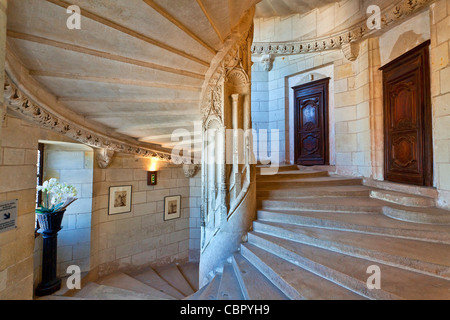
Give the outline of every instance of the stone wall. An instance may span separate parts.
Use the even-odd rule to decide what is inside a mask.
[[[450,0],[441,0],[436,2],[431,8],[431,78],[432,86],[431,90],[433,111],[433,124],[435,172],[437,186],[439,193],[438,204],[443,207],[450,208],[450,104],[450,67],[449,63],[450,49]]]
[[[185,177],[182,167],[161,162],[158,174],[158,186],[147,186],[147,172],[151,160],[118,153],[109,168],[100,170],[94,161],[93,168],[93,190],[92,217],[90,231],[91,242],[90,251],[90,270],[94,273],[93,277],[126,268],[134,269],[150,265],[164,264],[173,261],[185,261],[190,257],[199,257],[200,192],[200,173],[191,179]],[[39,128],[13,116],[7,116],[2,129],[3,138],[0,153],[0,201],[19,199],[18,229],[0,234],[0,299],[33,299],[33,283],[38,283],[39,275],[40,257],[38,253],[40,237],[35,242],[35,201],[37,148],[39,140],[72,142],[61,136],[48,130]],[[108,202],[109,186],[133,185],[133,199],[132,212],[127,214],[108,216]],[[167,222],[163,222],[163,209],[164,197],[170,195],[182,195],[182,218]],[[190,233],[190,226],[194,227]]]
[[[119,270],[140,268],[150,265],[162,265],[176,261],[186,261],[189,257],[190,231],[190,216],[191,203],[197,205],[197,201],[190,201],[191,188],[196,195],[196,187],[191,187],[189,179],[185,177],[183,169],[179,166],[168,165],[162,162],[158,164],[158,184],[154,186],[147,186],[147,172],[151,165],[151,160],[127,155],[116,155],[108,169],[94,169],[94,197],[92,231],[91,265],[98,266],[98,272],[100,276]],[[109,188],[113,186],[132,185],[132,212],[116,215],[108,215]],[[164,196],[181,195],[181,218],[176,220],[164,221]]]
[[[2,129],[2,144],[0,150],[0,201],[18,199],[18,212],[17,229],[0,234],[0,300],[9,299],[29,299],[33,298],[35,230],[36,172],[38,139],[53,140],[63,140],[62,138],[48,131],[42,130],[19,119],[11,116],[7,116]]]

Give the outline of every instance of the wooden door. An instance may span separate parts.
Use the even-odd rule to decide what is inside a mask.
[[[295,158],[296,164],[309,166],[314,165],[329,165],[328,126],[328,93],[329,77],[303,85],[294,87],[295,111],[294,110],[295,128]]]
[[[385,179],[390,181],[425,186],[431,186],[433,181],[432,154],[432,131],[430,85],[429,48],[430,41],[428,41],[381,68],[383,72],[385,154]]]

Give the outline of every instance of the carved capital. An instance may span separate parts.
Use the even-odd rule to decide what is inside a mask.
[[[351,43],[344,44],[342,47],[342,51],[346,59],[350,61],[354,61],[358,58],[359,52],[359,44],[355,42],[349,42]]]
[[[97,161],[98,166],[102,169],[106,169],[111,163],[114,155],[116,153],[112,150],[110,150],[105,148],[97,151],[96,159]]]
[[[198,168],[198,166],[194,164],[184,164],[183,167],[184,173],[186,178],[190,178],[194,177],[197,172]]]

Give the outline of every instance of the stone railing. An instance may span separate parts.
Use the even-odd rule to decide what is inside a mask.
[[[253,22],[254,8],[248,12],[241,22],[239,29],[234,32],[226,45],[225,53],[216,60],[208,81],[203,90],[202,103],[203,125],[202,170],[202,202],[201,211],[202,231],[200,269],[200,283],[205,284],[210,280],[216,269],[221,267],[226,260],[236,251],[254,219],[256,206],[255,181],[255,170],[252,162],[251,135],[244,135],[243,132],[251,132],[252,125],[251,118],[251,54],[250,49],[253,37]]]

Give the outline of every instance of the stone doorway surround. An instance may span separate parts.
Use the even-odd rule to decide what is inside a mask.
[[[336,164],[335,126],[334,103],[334,64],[330,62],[330,64],[316,68],[311,69],[303,72],[286,77],[286,89],[288,97],[286,103],[286,116],[285,120],[286,124],[286,163],[295,164],[295,137],[294,110],[295,106],[294,95],[294,90],[291,88],[326,78],[330,78],[329,87],[329,103],[328,107],[329,113],[328,115],[329,119],[329,159],[332,166]]]

